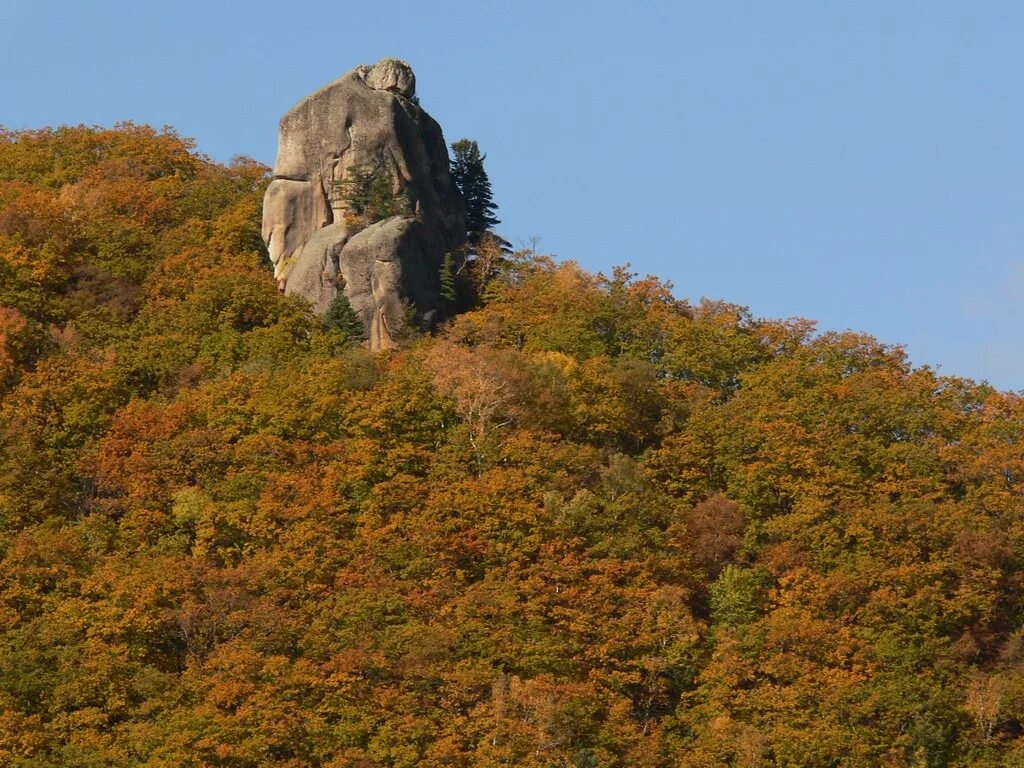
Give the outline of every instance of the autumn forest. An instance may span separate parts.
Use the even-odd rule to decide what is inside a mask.
[[[269,170],[255,161],[213,162],[172,131],[127,124],[0,133],[0,765],[15,768],[406,768],[547,767],[604,768],[1024,766],[1024,399],[983,384],[911,366],[902,350],[857,333],[819,333],[811,320],[767,320],[723,301],[682,302],[666,283],[621,269],[598,275],[539,252],[486,243],[459,278],[472,282],[474,301],[431,333],[409,333],[394,352],[371,354],[349,324],[324,322],[300,299],[279,293],[260,235],[260,205]]]

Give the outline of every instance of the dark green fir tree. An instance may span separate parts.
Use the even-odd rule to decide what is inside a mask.
[[[339,331],[345,336],[347,341],[355,342],[363,340],[367,336],[362,322],[351,305],[342,286],[322,317],[322,324],[326,329]]]
[[[443,260],[440,271],[440,296],[447,304],[455,304],[458,297],[454,261],[451,253],[446,253]]]
[[[475,247],[486,233],[494,228],[500,221],[496,216],[497,206],[493,201],[491,185],[483,163],[487,155],[481,154],[477,141],[464,138],[452,143],[453,156],[451,162],[451,175],[465,202],[467,241],[471,247]]]

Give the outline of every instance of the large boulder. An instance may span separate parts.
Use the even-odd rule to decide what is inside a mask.
[[[397,333],[410,321],[429,327],[440,308],[439,275],[444,254],[458,248],[465,238],[464,205],[450,176],[447,147],[440,126],[415,101],[415,77],[409,65],[396,59],[384,59],[374,65],[358,67],[302,100],[281,119],[277,156],[273,176],[264,199],[263,233],[280,287],[287,294],[305,297],[319,314],[325,312],[341,288],[364,323],[371,349],[392,348]],[[352,179],[367,172],[389,179],[394,196],[403,200],[403,213],[377,222],[356,221],[345,189]]]

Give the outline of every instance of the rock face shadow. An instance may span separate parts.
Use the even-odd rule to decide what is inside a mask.
[[[447,147],[439,124],[415,102],[415,75],[407,63],[386,57],[373,66],[362,65],[298,102],[280,121],[278,148],[272,179],[264,198],[262,231],[279,285],[286,294],[307,298],[318,314],[324,314],[341,289],[365,326],[371,350],[389,349],[408,322],[429,328],[441,308],[439,274],[444,254],[460,248],[465,238],[464,203],[450,176]],[[356,223],[351,196],[344,192],[353,179],[369,175],[389,180],[392,194],[402,201],[402,212],[377,221]]]

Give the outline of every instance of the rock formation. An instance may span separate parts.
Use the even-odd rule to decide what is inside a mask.
[[[298,102],[281,120],[277,155],[271,182],[264,198],[263,233],[280,287],[287,294],[303,296],[322,315],[342,288],[366,329],[372,350],[393,348],[395,335],[411,319],[425,327],[433,323],[439,308],[439,273],[444,254],[459,247],[465,236],[463,202],[449,175],[449,157],[440,126],[415,102],[415,76],[408,64],[388,57],[371,66],[360,66]],[[396,200],[401,200],[400,213],[372,223],[356,219],[346,187],[354,178],[386,179]]]

